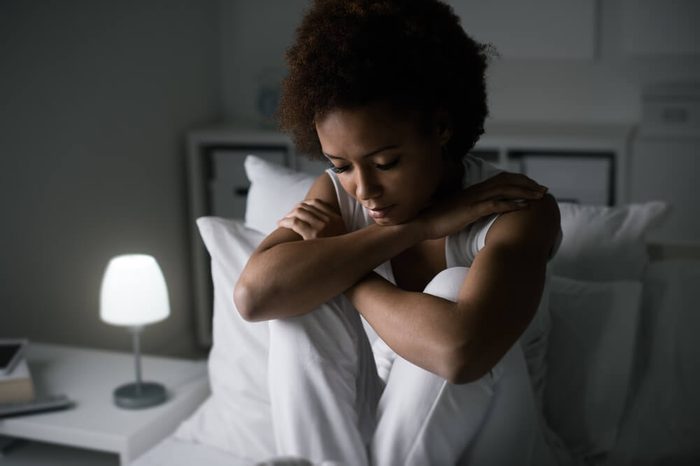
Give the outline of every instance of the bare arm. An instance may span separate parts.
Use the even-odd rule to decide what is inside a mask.
[[[488,232],[484,249],[478,254],[460,291],[457,302],[453,302],[422,293],[403,291],[375,274],[370,274],[345,293],[387,344],[404,358],[455,383],[466,383],[477,379],[487,372],[507,351],[525,330],[537,309],[544,284],[546,263],[559,230],[559,216],[557,204],[551,196],[546,196],[542,201],[532,203],[529,209],[501,215]]]
[[[420,231],[416,226],[409,224],[384,227],[373,225],[354,232],[305,240],[300,234],[289,228],[279,228],[268,236],[252,254],[235,287],[234,298],[240,313],[248,320],[266,320],[303,314],[344,291],[377,266],[421,240]],[[307,195],[307,199],[322,201],[331,207],[338,219],[340,215],[335,189],[327,174],[323,174],[316,181]],[[297,222],[303,221],[296,217]]]
[[[382,263],[394,257],[404,250],[427,238],[445,236],[489,214],[507,212],[523,208],[514,199],[536,199],[541,195],[539,185],[525,177],[517,175],[498,176],[468,188],[439,206],[433,212],[401,225],[383,226],[372,225],[347,234],[338,224],[342,224],[335,189],[329,177],[324,173],[316,181],[310,190],[304,203],[279,223],[283,226],[268,236],[252,254],[235,287],[234,297],[238,310],[245,319],[256,321],[295,316],[309,312],[328,300],[346,290]]]

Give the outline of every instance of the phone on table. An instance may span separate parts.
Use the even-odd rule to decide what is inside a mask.
[[[28,340],[24,339],[14,339],[0,338],[0,376],[10,374],[19,361],[21,361],[25,350],[28,344]]]

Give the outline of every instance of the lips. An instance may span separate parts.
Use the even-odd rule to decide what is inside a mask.
[[[393,208],[393,204],[392,206],[390,206],[379,208],[368,209],[368,212],[371,217],[375,219],[380,219],[386,217],[391,209]]]

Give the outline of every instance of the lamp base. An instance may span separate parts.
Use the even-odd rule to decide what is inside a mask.
[[[141,383],[131,383],[120,386],[114,390],[114,401],[117,406],[127,409],[140,409],[162,404],[166,399],[166,391],[163,385],[151,382],[143,382]]]

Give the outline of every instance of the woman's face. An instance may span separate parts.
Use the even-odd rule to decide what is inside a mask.
[[[435,124],[434,130],[427,131],[420,126],[418,115],[397,112],[387,104],[379,103],[352,109],[333,109],[315,124],[324,155],[329,159],[345,191],[363,205],[378,225],[391,225],[403,223],[413,218],[422,210],[430,204],[445,175],[441,146],[444,136]]]

